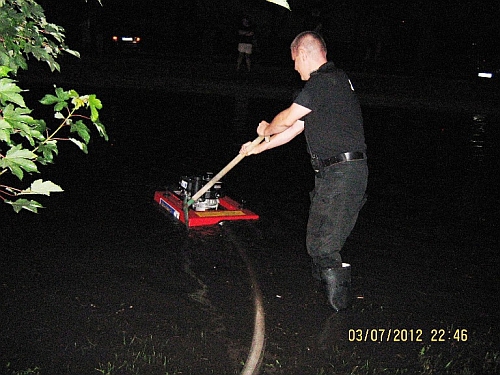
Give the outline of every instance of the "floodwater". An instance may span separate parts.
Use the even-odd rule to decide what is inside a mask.
[[[303,138],[261,155],[245,158],[223,179],[227,194],[261,216],[260,221],[232,223],[188,231],[154,204],[153,193],[178,182],[180,176],[219,172],[237,153],[241,144],[254,138],[258,121],[270,118],[287,105],[286,98],[238,100],[224,96],[140,90],[99,90],[104,106],[101,116],[111,138],[108,143],[94,136],[86,156],[69,144],[62,144],[56,164],[43,169],[42,177],[60,184],[66,192],[42,199],[45,207],[39,215],[10,213],[2,206],[2,317],[0,367],[18,371],[39,368],[41,374],[239,374],[249,352],[254,328],[252,288],[248,270],[253,270],[264,299],[266,342],[260,373],[303,374],[371,373],[367,368],[403,369],[415,374],[429,362],[439,370],[441,354],[431,355],[435,344],[462,365],[481,366],[485,353],[498,352],[498,183],[499,118],[473,113],[447,113],[391,108],[363,108],[370,168],[369,199],[344,250],[344,259],[352,264],[355,300],[352,311],[336,315],[327,305],[320,284],[312,279],[304,243],[309,191],[314,183]],[[381,334],[397,329],[412,337],[398,342]],[[448,339],[458,329],[470,336]],[[446,330],[445,343],[433,343]],[[364,337],[357,341],[356,330],[361,329]]]

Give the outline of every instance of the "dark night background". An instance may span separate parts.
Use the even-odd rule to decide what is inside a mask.
[[[242,15],[249,14],[255,23],[260,63],[278,65],[289,62],[289,43],[298,32],[312,28],[321,21],[322,31],[329,47],[329,57],[344,69],[403,74],[441,74],[453,76],[466,76],[473,72],[482,64],[498,64],[500,27],[500,1],[442,0],[437,1],[345,0],[331,1],[289,0],[292,12],[264,0],[197,0],[175,1],[102,0],[103,7],[95,0],[69,0],[56,2],[45,0],[38,2],[44,7],[49,20],[65,27],[69,46],[84,52],[98,53],[102,49],[106,52],[110,35],[121,30],[134,31],[143,38],[143,53],[197,56],[209,58],[234,54],[237,24]],[[90,31],[90,43],[83,43],[82,36],[86,25]],[[313,10],[319,11],[319,17],[312,17]],[[99,48],[99,37],[104,41],[104,46]]]

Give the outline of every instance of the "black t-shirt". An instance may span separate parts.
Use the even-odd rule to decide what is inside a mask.
[[[360,105],[348,76],[331,62],[327,62],[315,72],[313,72],[294,102],[311,110],[303,119],[305,123],[305,135],[311,153],[318,155],[322,160],[346,152],[360,151],[365,152],[366,148],[361,110]]]
[[[252,43],[253,41],[253,26],[250,24],[246,25],[242,24],[239,28],[239,32],[250,33],[252,33],[251,35],[249,35],[239,34],[239,43],[253,44]]]

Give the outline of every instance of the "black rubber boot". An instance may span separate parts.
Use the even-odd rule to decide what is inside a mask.
[[[335,311],[339,312],[350,307],[352,297],[351,294],[351,266],[347,263],[342,263],[342,268],[327,268],[322,270],[322,278],[326,285],[326,289],[328,301]]]

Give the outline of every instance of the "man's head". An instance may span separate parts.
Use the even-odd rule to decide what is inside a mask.
[[[300,75],[302,80],[308,80],[310,77],[310,73],[318,69],[322,65],[327,62],[327,48],[324,39],[317,33],[313,31],[305,31],[296,36],[291,45],[291,56],[295,63],[295,69]]]

